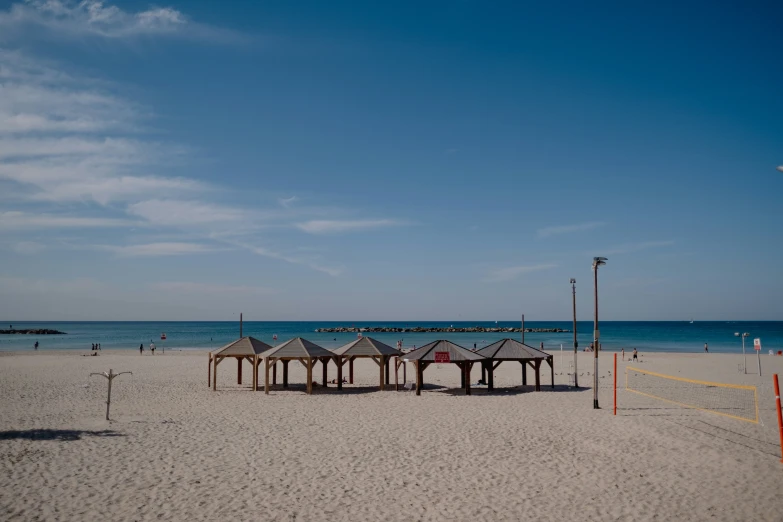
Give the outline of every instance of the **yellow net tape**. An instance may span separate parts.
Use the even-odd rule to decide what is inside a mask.
[[[752,423],[758,423],[758,405],[756,386],[727,384],[683,378],[627,367],[625,389],[631,392],[672,403],[680,406],[716,414]]]

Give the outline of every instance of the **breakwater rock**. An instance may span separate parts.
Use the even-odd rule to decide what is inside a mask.
[[[0,334],[18,334],[41,335],[62,335],[67,333],[56,330],[48,329],[13,329],[11,330],[0,330]]]
[[[504,327],[483,327],[479,326],[471,327],[458,328],[450,327],[424,327],[419,326],[415,327],[345,327],[317,328],[314,332],[321,333],[434,333],[438,332],[453,333],[509,333],[522,332],[522,328]],[[569,333],[570,330],[555,328],[524,328],[525,333]]]

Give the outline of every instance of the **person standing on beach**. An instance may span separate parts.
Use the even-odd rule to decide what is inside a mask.
[[[153,343],[151,340],[150,346],[150,350],[152,355],[154,355],[155,347],[154,341]]]
[[[635,348],[634,348],[632,357],[634,361],[637,361],[638,359],[637,349]]]
[[[705,342],[704,347],[705,353],[708,353],[708,346],[707,342]]]
[[[141,343],[140,346],[140,354],[143,355],[143,343]]]
[[[37,340],[34,345],[34,349],[37,350],[39,345],[39,343]]]
[[[621,360],[624,361],[624,348],[622,348],[621,351]]]

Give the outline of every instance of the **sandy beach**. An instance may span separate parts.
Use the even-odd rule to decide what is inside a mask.
[[[458,370],[453,365],[433,365],[424,373],[428,386],[420,398],[412,392],[377,391],[377,366],[366,360],[356,362],[356,382],[342,391],[317,387],[314,396],[304,395],[304,367],[291,364],[291,390],[273,389],[270,395],[250,391],[250,365],[245,366],[245,385],[236,384],[236,362],[221,363],[217,393],[207,387],[207,353],[187,350],[149,356],[129,351],[104,351],[97,357],[84,357],[79,352],[0,353],[0,518],[7,520],[355,520],[465,520],[652,520],[779,521],[783,519],[783,477],[770,374],[783,372],[783,357],[762,357],[763,379],[736,371],[741,355],[643,353],[640,368],[689,378],[759,386],[760,424],[751,424],[642,397],[620,390],[618,417],[611,414],[611,353],[601,353],[601,410],[592,410],[591,354],[580,353],[581,390],[572,391],[556,351],[554,390],[545,364],[540,393],[521,385],[521,366],[506,362],[496,370],[494,394],[476,388],[472,396],[461,395]],[[106,379],[88,374],[110,370],[134,372],[113,381],[111,422],[105,421]],[[330,365],[329,378],[336,378],[336,368]],[[619,362],[621,376],[629,362]],[[476,366],[471,381],[481,378]]]

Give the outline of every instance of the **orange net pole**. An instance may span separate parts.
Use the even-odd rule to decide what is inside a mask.
[[[616,417],[617,409],[617,355],[618,354],[614,353],[614,358],[613,381],[613,397],[614,405],[613,409],[614,411],[613,413]]]

